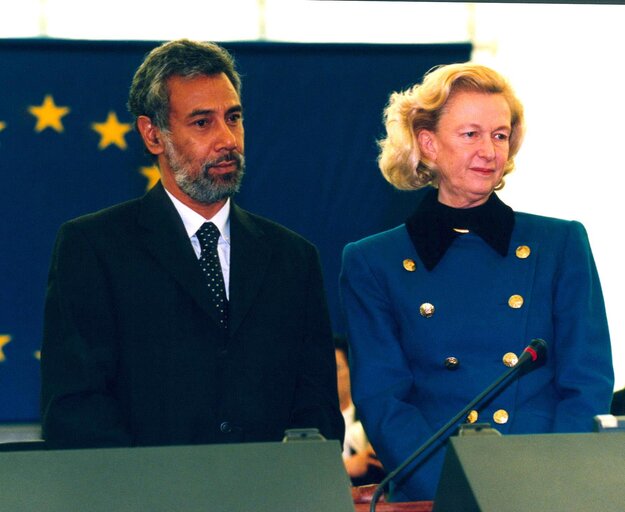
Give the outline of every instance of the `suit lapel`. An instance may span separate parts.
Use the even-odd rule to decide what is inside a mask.
[[[142,198],[138,221],[144,245],[152,255],[178,282],[211,317],[218,323],[217,313],[211,305],[205,282],[196,257],[181,219],[173,204],[167,195],[160,182]]]
[[[270,244],[266,241],[263,231],[249,214],[238,207],[233,203],[230,216],[231,228],[230,298],[230,307],[229,324],[230,332],[234,333],[239,326],[254,303],[266,274],[271,256],[272,249]]]

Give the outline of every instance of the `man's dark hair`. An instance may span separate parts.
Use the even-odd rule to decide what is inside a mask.
[[[129,93],[128,108],[135,118],[143,115],[149,117],[154,125],[163,130],[167,130],[169,126],[169,96],[167,82],[170,77],[175,76],[186,78],[191,78],[204,75],[208,76],[223,73],[227,76],[239,96],[241,91],[241,79],[235,68],[234,60],[231,54],[217,44],[181,39],[164,43],[149,52],[144,61],[137,70],[133,78]]]

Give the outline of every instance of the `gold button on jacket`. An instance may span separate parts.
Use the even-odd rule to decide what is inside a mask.
[[[435,306],[429,303],[422,303],[420,307],[420,313],[423,317],[428,318],[432,317],[435,311]]]
[[[519,295],[511,295],[508,301],[509,308],[510,307],[514,309],[518,309],[522,307],[524,302],[523,296]]]
[[[509,418],[509,415],[507,411],[502,409],[498,409],[493,415],[493,420],[498,424],[506,424]]]
[[[403,260],[403,267],[406,271],[410,272],[414,272],[416,269],[416,264],[413,259],[408,258]]]
[[[468,414],[466,420],[466,422],[471,424],[476,422],[478,419],[479,415],[477,411],[475,410],[471,410]]]
[[[445,367],[450,370],[454,370],[457,369],[460,363],[458,359],[459,358],[453,357],[455,356],[452,356],[445,358],[444,363]]]
[[[504,355],[502,359],[502,360],[505,366],[509,367],[513,367],[517,364],[518,360],[518,356],[514,353],[513,352],[509,352],[505,354]]]

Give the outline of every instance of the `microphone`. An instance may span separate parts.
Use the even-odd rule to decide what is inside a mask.
[[[444,434],[461,420],[472,409],[486,397],[501,386],[509,384],[511,377],[519,373],[526,374],[541,365],[546,360],[547,350],[547,343],[541,339],[533,339],[523,351],[515,366],[511,367],[485,389],[460,411],[447,423],[441,428],[394,470],[387,475],[378,485],[372,497],[370,504],[370,512],[375,512],[376,504],[386,485],[426,450],[437,441],[443,438]],[[412,468],[414,471],[418,464]]]

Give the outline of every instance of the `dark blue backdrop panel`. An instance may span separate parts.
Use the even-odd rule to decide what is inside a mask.
[[[38,419],[39,373],[38,351],[41,339],[43,308],[49,260],[57,228],[65,220],[143,194],[149,182],[140,170],[151,165],[138,136],[132,131],[120,137],[126,145],[114,143],[100,149],[101,135],[93,129],[93,123],[104,123],[112,111],[120,123],[132,123],[125,107],[131,77],[147,51],[156,46],[156,42],[89,42],[42,40],[0,40],[0,169],[2,180],[0,203],[0,239],[2,243],[0,309],[0,421],[30,421]],[[271,218],[304,235],[320,248],[328,299],[335,331],[343,331],[337,284],[342,249],[346,243],[401,223],[414,207],[419,194],[394,191],[381,177],[376,167],[376,140],[383,134],[382,112],[391,91],[403,89],[421,79],[424,72],[437,64],[469,60],[470,44],[432,45],[395,45],[228,43],[243,77],[243,100],[245,112],[247,174],[237,202],[244,207]],[[29,107],[41,107],[49,95],[56,106],[70,109],[59,120],[59,126],[36,131],[37,119]]]

